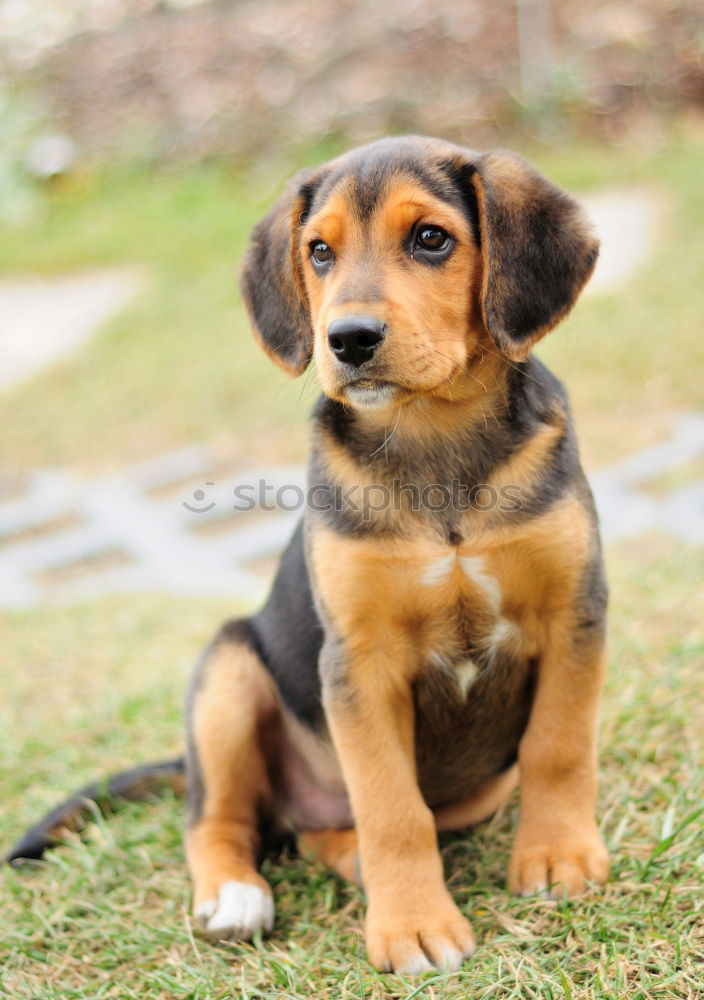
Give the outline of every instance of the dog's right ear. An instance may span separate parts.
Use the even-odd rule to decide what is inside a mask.
[[[321,171],[303,170],[294,177],[269,212],[253,231],[242,269],[240,287],[256,336],[267,355],[290,375],[297,376],[305,370],[312,356],[313,334],[304,284],[298,236],[310,207],[316,189],[322,178]]]

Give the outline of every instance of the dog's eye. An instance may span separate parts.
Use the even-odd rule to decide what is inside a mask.
[[[450,239],[449,234],[439,227],[423,226],[418,229],[415,239],[415,248],[424,251],[436,253],[445,251],[449,247]]]
[[[320,240],[315,240],[310,245],[311,255],[313,260],[316,264],[323,265],[330,263],[333,259],[333,253],[329,246],[324,242]]]

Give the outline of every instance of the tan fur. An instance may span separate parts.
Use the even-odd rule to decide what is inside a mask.
[[[324,695],[326,711],[334,741],[341,760],[357,825],[361,873],[369,898],[366,925],[368,958],[379,968],[400,968],[405,964],[405,952],[417,949],[416,929],[422,922],[427,936],[452,940],[460,950],[472,941],[471,927],[454,904],[444,883],[432,814],[423,801],[416,779],[413,755],[413,714],[410,690],[400,671],[385,673],[389,664],[384,654],[372,652],[356,661],[349,681],[354,697],[348,698],[345,691],[328,690]]]
[[[297,842],[299,851],[302,856],[313,862],[322,864],[335,870],[347,881],[361,883],[358,859],[358,840],[356,827],[340,830],[329,829],[317,831],[305,831],[299,834]]]
[[[328,684],[325,701],[331,732],[341,761],[358,827],[361,873],[370,896],[368,931],[372,961],[383,961],[394,935],[403,936],[408,914],[418,909],[430,923],[456,922],[442,881],[432,816],[420,795],[415,770],[410,685],[430,652],[448,642],[447,613],[463,592],[471,595],[477,621],[490,625],[497,612],[479,586],[457,566],[432,588],[419,583],[423,566],[441,554],[442,546],[420,533],[409,539],[348,539],[318,527],[311,541],[312,564],[324,610],[334,622],[348,659],[343,677]],[[540,656],[538,699],[520,753],[524,814],[512,863],[512,884],[519,891],[544,887],[560,880],[569,893],[583,891],[586,878],[605,879],[607,872],[605,854],[593,819],[595,792],[595,722],[603,674],[563,647],[575,624],[570,617],[588,547],[589,526],[581,503],[567,499],[540,518],[513,529],[506,540],[487,531],[479,547],[459,545],[458,554],[483,555],[487,574],[500,585],[502,615],[518,624],[524,642]],[[538,880],[535,867],[542,864],[543,883]],[[599,648],[586,656],[603,655]]]
[[[453,380],[462,375],[472,347],[469,324],[472,316],[473,274],[481,264],[465,216],[408,181],[398,180],[368,224],[355,219],[350,201],[342,192],[331,196],[321,213],[308,219],[299,237],[301,248],[320,238],[336,252],[336,264],[327,281],[320,282],[309,259],[303,254],[305,283],[314,333],[314,355],[323,389],[330,397],[345,400],[344,386],[339,385],[326,338],[330,322],[353,311],[348,292],[365,286],[383,289],[382,301],[366,301],[354,295],[354,308],[383,320],[390,331],[385,346],[386,363],[398,385],[405,389],[404,399],[445,386],[451,391]],[[398,268],[398,258],[411,226],[420,219],[449,229],[457,236],[457,247],[446,268],[428,268],[413,270]]]
[[[449,806],[432,811],[437,832],[445,832],[461,830],[491,818],[505,802],[518,784],[518,765],[510,768],[498,777],[487,782],[473,794]],[[304,857],[332,868],[349,881],[361,883],[361,873],[359,865],[357,832],[355,828],[340,830],[303,831],[298,838],[298,849]]]
[[[218,888],[228,880],[251,883],[271,891],[256,870],[259,812],[269,804],[271,795],[266,763],[259,738],[259,726],[268,718],[270,725],[277,712],[277,700],[271,679],[254,653],[248,647],[223,644],[213,650],[206,665],[203,685],[196,695],[193,736],[197,746],[206,794],[201,818],[187,833],[186,845],[188,861],[194,884],[194,903],[196,907],[217,895]]]
[[[321,599],[353,659],[381,648],[386,649],[387,669],[398,675],[398,682],[411,682],[431,651],[447,636],[446,615],[463,594],[471,599],[477,618],[495,616],[484,591],[456,565],[432,587],[421,582],[426,568],[452,551],[439,539],[418,531],[409,537],[348,538],[318,526],[311,540],[311,557]],[[513,615],[532,645],[541,650],[550,616],[572,606],[589,542],[589,528],[583,508],[575,498],[568,499],[552,507],[544,516],[511,526],[485,524],[482,513],[471,512],[465,515],[464,534],[473,541],[456,546],[457,556],[484,557],[486,573],[496,581],[501,591],[503,614]]]
[[[608,855],[594,818],[597,779],[596,741],[598,708],[605,667],[603,648],[575,649],[570,633],[558,620],[550,625],[540,666],[537,692],[529,726],[520,747],[521,801],[520,823],[510,862],[510,884],[512,891],[524,894],[547,892],[558,896],[584,893],[588,881],[603,883],[609,874]]]
[[[519,778],[518,767],[514,765],[497,777],[488,781],[468,797],[434,812],[436,826],[439,832],[456,831],[485,821],[491,818],[505,803],[517,786]]]

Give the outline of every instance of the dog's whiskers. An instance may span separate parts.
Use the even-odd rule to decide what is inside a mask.
[[[313,361],[305,374],[304,378],[297,397],[296,403],[297,407],[307,395],[310,389],[315,390],[315,386],[314,383],[318,373],[316,362]]]
[[[387,446],[394,434],[398,428],[401,415],[401,407],[397,407],[397,413],[396,420],[392,429],[382,442],[369,456],[370,460],[374,458],[383,447],[386,462],[388,465],[388,455]]]
[[[455,371],[452,376],[448,376],[448,380],[452,385],[460,371],[462,371],[479,384],[487,395],[489,394],[487,386],[466,367],[464,367],[457,365]],[[430,347],[429,350],[438,355],[452,362],[452,358],[440,351],[434,347]]]

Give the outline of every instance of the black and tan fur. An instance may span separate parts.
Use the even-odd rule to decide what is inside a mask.
[[[605,589],[594,506],[580,465],[565,392],[529,349],[570,310],[594,266],[598,248],[579,206],[517,157],[502,153],[479,154],[439,141],[410,137],[374,143],[297,177],[253,233],[241,286],[257,336],[270,358],[296,376],[314,359],[324,394],[315,408],[310,483],[336,502],[309,507],[287,550],[266,606],[251,618],[225,624],[204,656],[192,683],[188,722],[189,825],[186,844],[198,918],[215,936],[247,936],[272,924],[271,890],[257,871],[258,851],[268,834],[294,829],[302,851],[363,882],[368,898],[367,949],[377,968],[409,972],[456,968],[473,950],[472,931],[444,885],[436,830],[460,828],[490,816],[520,781],[520,821],[509,869],[510,886],[517,893],[577,894],[608,876],[608,858],[595,822],[597,712],[604,671]],[[455,503],[436,509],[414,502],[414,491],[433,486],[449,491],[488,488],[513,502],[484,509]],[[395,500],[384,509],[365,501],[376,486],[386,486]]]

